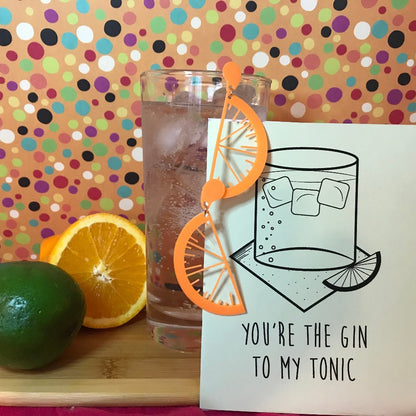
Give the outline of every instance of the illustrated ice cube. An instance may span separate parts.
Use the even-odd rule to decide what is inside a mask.
[[[294,215],[311,216],[318,216],[320,211],[320,206],[318,202],[318,190],[302,189],[294,189],[293,192],[291,210]]]
[[[334,208],[341,209],[345,207],[346,202],[350,188],[348,184],[343,182],[337,181],[330,179],[326,178],[322,180],[322,181],[318,197],[318,202],[323,205],[329,206]]]
[[[265,183],[262,188],[268,203],[271,208],[275,208],[288,203],[291,202],[293,189],[289,178],[285,176],[269,182]]]

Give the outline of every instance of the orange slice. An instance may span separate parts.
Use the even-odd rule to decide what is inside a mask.
[[[146,304],[145,236],[136,225],[125,219],[116,215],[105,213],[99,213],[83,217],[65,230],[55,241],[47,239],[42,243],[43,249],[41,248],[42,258],[68,272],[79,284],[85,295],[87,308],[83,325],[92,328],[106,328],[119,326],[133,318]]]

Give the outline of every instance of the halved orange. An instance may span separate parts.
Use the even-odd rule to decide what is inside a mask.
[[[106,328],[119,326],[133,318],[146,305],[146,275],[145,252],[145,236],[139,228],[128,220],[116,215],[107,213],[97,213],[82,218],[67,228],[59,237],[55,237],[55,241],[46,239],[41,250],[43,259],[58,266],[69,273],[79,284],[85,295],[87,308],[83,325],[92,328]]]

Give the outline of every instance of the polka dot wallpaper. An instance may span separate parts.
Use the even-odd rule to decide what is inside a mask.
[[[237,62],[245,73],[259,73],[272,79],[268,119],[273,120],[314,122],[416,124],[416,2],[412,0],[78,0],[20,0],[0,2],[0,252],[2,261],[37,258],[41,239],[62,231],[80,216],[99,211],[112,212],[127,217],[143,228],[144,214],[140,86],[139,75],[142,71],[157,68],[220,69],[229,59]]]

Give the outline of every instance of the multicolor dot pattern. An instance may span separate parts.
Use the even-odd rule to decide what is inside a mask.
[[[0,252],[2,261],[38,258],[40,239],[60,232],[81,216],[99,211],[112,212],[127,217],[143,228],[144,206],[142,172],[140,73],[145,70],[162,68],[221,69],[228,60],[236,61],[246,74],[258,73],[272,79],[269,120],[312,122],[416,124],[416,3],[412,0],[211,0],[54,0],[20,0],[0,3]]]

